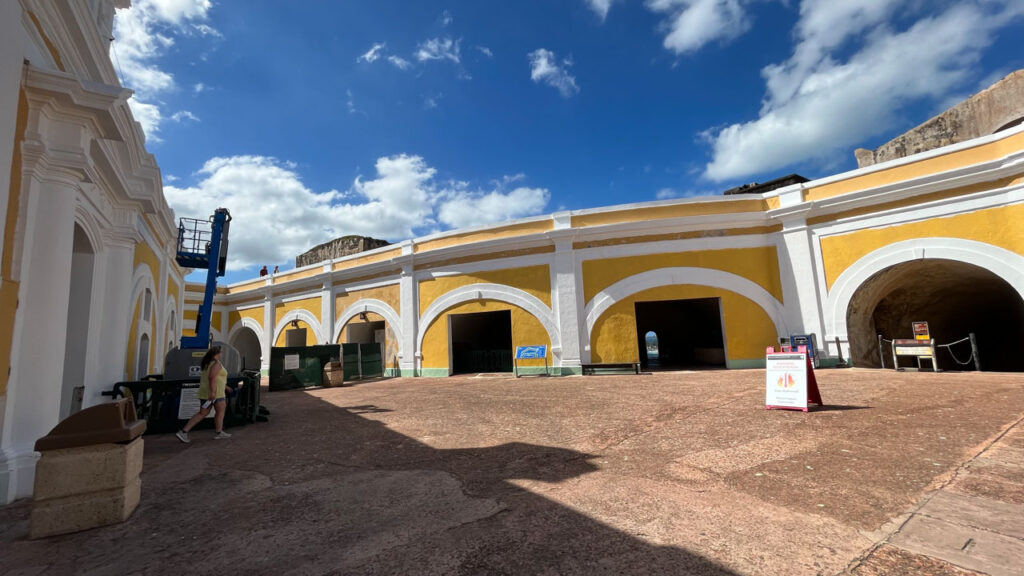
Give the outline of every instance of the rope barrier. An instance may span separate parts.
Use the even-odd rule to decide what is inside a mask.
[[[971,341],[969,337],[967,337],[952,343],[936,345],[936,348],[945,347],[956,363],[963,366],[969,365],[974,359],[974,354],[973,347],[970,355],[966,361],[959,360],[952,350],[951,347],[958,344]]]

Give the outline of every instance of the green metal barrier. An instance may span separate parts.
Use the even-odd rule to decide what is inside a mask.
[[[273,391],[320,386],[323,384],[322,380],[323,368],[328,362],[340,360],[341,354],[341,346],[337,344],[300,347],[272,347],[271,352],[271,358],[269,376],[269,390]],[[346,375],[348,369],[346,365]]]

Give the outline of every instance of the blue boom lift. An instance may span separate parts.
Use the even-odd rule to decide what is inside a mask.
[[[182,267],[207,270],[204,297],[203,302],[198,311],[194,336],[182,336],[180,348],[184,350],[207,349],[210,345],[210,328],[212,307],[216,289],[217,278],[224,276],[228,246],[228,235],[231,218],[229,211],[225,208],[218,208],[210,219],[204,220],[180,218],[176,254],[176,261]]]

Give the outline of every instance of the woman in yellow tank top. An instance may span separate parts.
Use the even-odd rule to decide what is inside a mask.
[[[209,414],[212,407],[215,411],[215,439],[229,439],[231,435],[223,431],[223,424],[226,407],[226,391],[235,392],[226,386],[227,373],[220,361],[221,350],[220,346],[213,346],[204,356],[200,365],[201,370],[200,385],[197,396],[200,400],[200,409],[176,435],[183,443],[190,443],[189,431]]]

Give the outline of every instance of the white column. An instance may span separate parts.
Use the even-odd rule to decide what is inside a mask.
[[[275,316],[275,303],[271,292],[268,288],[264,295],[264,304],[263,333],[261,345],[262,347],[262,363],[261,368],[265,370],[269,370],[271,349],[274,344],[274,328],[276,323]]]
[[[412,258],[413,250],[413,245],[410,240],[402,245],[402,256],[407,257],[407,262],[403,265],[400,280],[400,310],[402,337],[402,347],[403,353],[399,359],[400,376],[415,376],[422,357],[421,351],[416,348],[419,311],[418,285],[416,280]]]
[[[321,314],[322,344],[331,344],[334,331],[334,327],[336,314],[332,282],[329,276],[323,280],[321,288]],[[329,272],[331,268],[330,263],[324,267],[325,273]]]
[[[783,229],[778,245],[780,268],[787,325],[793,333],[813,333],[817,336],[819,348],[826,350],[824,327],[822,320],[823,315],[819,299],[818,268],[814,257],[813,238],[802,216],[801,218],[783,221]]]
[[[586,327],[580,323],[583,318],[582,285],[582,278],[577,275],[577,262],[571,239],[555,241],[556,249],[551,271],[553,293],[552,298],[553,310],[558,322],[561,349],[557,353],[559,364],[565,373],[580,373],[582,358],[581,352],[586,348],[582,338],[586,336]]]
[[[98,325],[97,336],[90,339],[88,350],[90,356],[96,359],[95,377],[87,379],[82,408],[111,400],[101,395],[103,391],[110,390],[113,384],[124,380],[124,375],[127,347],[134,344],[128,342],[131,317],[134,303],[130,301],[132,286],[134,245],[141,239],[133,229],[123,229],[110,234],[105,240],[105,249],[97,258],[95,273],[102,281],[94,282],[94,288],[99,291],[99,305],[95,307],[90,315],[90,326]],[[158,354],[162,364],[162,350],[158,349]]]
[[[3,503],[32,495],[35,462],[39,455],[33,450],[35,441],[49,432],[59,421],[74,231],[76,180],[73,176],[56,175],[43,181],[33,179],[23,199],[26,203],[26,212],[18,315],[15,322],[10,374],[0,446],[0,486],[5,489],[0,499]]]

